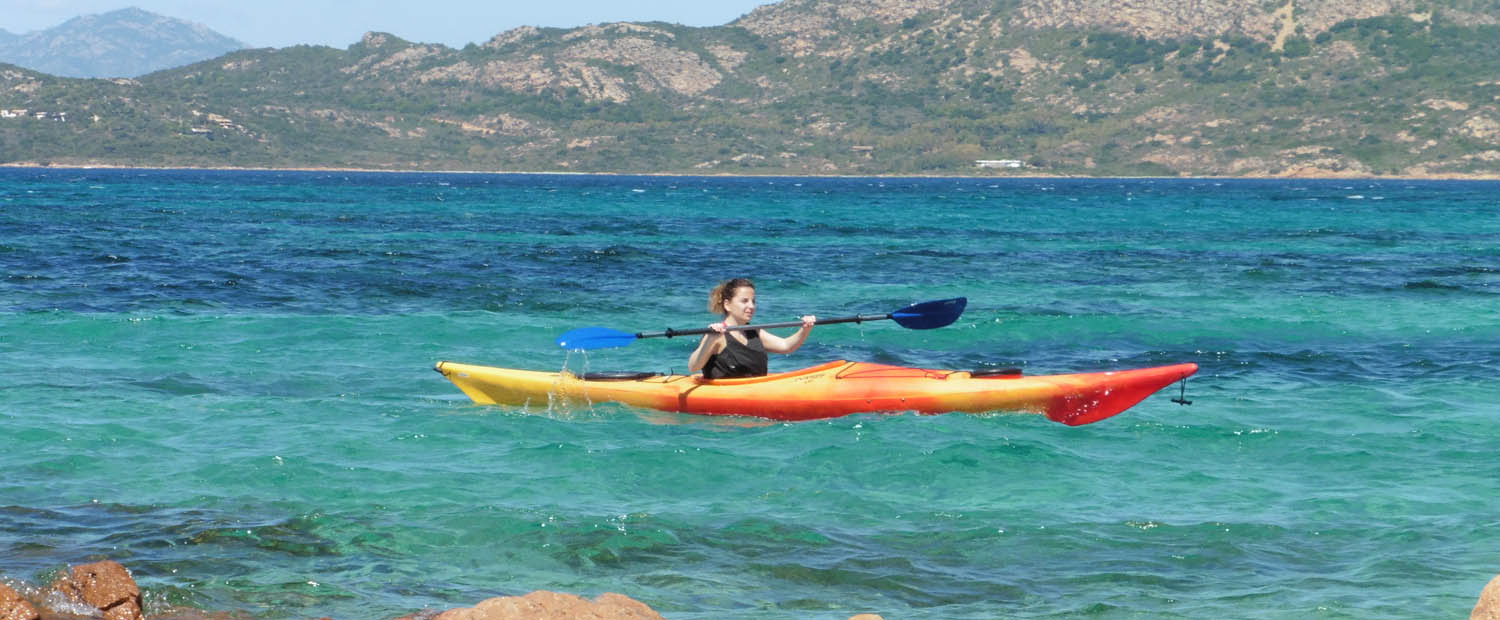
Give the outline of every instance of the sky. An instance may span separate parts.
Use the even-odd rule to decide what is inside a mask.
[[[0,0],[0,28],[16,35],[49,28],[81,15],[103,13],[132,6],[162,15],[195,22],[254,47],[284,47],[300,44],[316,44],[342,48],[359,41],[366,31],[388,32],[414,42],[440,43],[452,47],[484,42],[497,34],[520,26],[569,27],[620,21],[663,21],[692,26],[723,26],[771,0],[454,0]]]

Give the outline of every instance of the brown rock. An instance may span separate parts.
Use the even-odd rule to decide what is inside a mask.
[[[1482,592],[1476,606],[1471,613],[1470,620],[1500,620],[1500,575],[1489,582]]]
[[[471,608],[461,608],[449,610],[438,615],[435,620],[664,620],[664,618],[645,604],[620,594],[606,593],[591,602],[575,595],[546,591],[536,591],[521,597],[500,597],[488,599]]]
[[[116,562],[106,561],[74,566],[70,574],[60,578],[51,586],[62,593],[69,599],[101,610],[106,620],[142,620],[140,589],[125,567]]]
[[[37,610],[16,591],[7,585],[0,582],[0,620],[37,620],[40,616]]]
[[[884,620],[881,616],[874,614],[859,614],[852,617],[848,620]]]

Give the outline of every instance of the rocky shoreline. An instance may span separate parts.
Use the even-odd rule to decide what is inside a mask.
[[[105,560],[70,567],[46,587],[17,586],[12,581],[0,578],[0,620],[162,620],[252,620],[254,616],[241,612],[216,612],[186,608],[171,608],[146,615],[140,589],[127,569],[117,562]],[[543,591],[536,591],[522,596],[507,596],[488,599],[473,606],[443,610],[425,609],[391,620],[666,620],[663,616],[644,603],[621,594],[605,593],[592,600],[571,594]],[[1469,620],[1500,620],[1500,576],[1496,576],[1484,587]],[[852,616],[848,620],[884,620],[880,615],[864,613]]]
[[[1072,179],[1117,178],[1039,173],[1034,171],[1012,174],[948,174],[930,175],[912,174],[890,175],[824,175],[765,172],[752,174],[689,172],[591,172],[569,171],[479,170],[338,167],[158,166],[123,165],[108,163],[52,163],[21,161],[0,163],[0,168],[134,170],[258,171],[263,172],[347,172],[449,174],[505,174],[583,176],[653,176],[732,177],[861,178],[961,178],[984,179]],[[1249,174],[1218,177],[1132,177],[1171,179],[1185,178],[1262,180],[1275,179],[1308,179],[1396,181],[1500,181],[1500,173],[1443,173],[1388,175],[1374,175],[1345,170],[1332,170],[1314,167],[1296,167],[1277,174]]]
[[[146,613],[140,588],[126,567],[114,561],[106,560],[69,567],[46,587],[25,586],[0,578],[0,620],[250,620],[254,617],[243,612],[216,612],[187,608],[173,608]],[[592,600],[570,594],[536,590],[523,596],[507,596],[488,599],[473,606],[446,610],[425,609],[394,619],[400,620],[666,620],[646,604],[621,594],[605,593]],[[848,620],[883,620],[880,615],[858,614]]]

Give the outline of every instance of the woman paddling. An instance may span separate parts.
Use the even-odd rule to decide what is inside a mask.
[[[721,283],[712,290],[709,300],[709,312],[722,313],[724,320],[707,326],[713,331],[705,335],[689,360],[689,372],[703,371],[703,377],[711,379],[762,376],[768,374],[768,353],[789,354],[799,349],[806,339],[816,321],[815,315],[801,316],[802,326],[791,337],[783,338],[759,329],[729,331],[734,326],[749,325],[755,311],[755,287],[748,278],[735,278]]]

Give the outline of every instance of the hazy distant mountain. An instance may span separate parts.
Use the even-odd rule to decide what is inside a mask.
[[[22,35],[0,31],[0,61],[55,75],[69,77],[133,77],[209,59],[247,47],[243,43],[215,32],[205,26],[155,14],[136,8],[128,8],[107,13],[77,17],[50,29]]]

